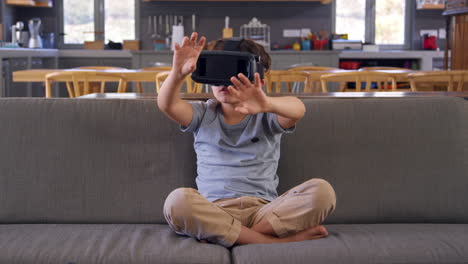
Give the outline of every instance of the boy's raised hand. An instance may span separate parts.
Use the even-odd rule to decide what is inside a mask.
[[[179,78],[184,78],[195,70],[197,61],[199,56],[205,45],[206,39],[205,37],[201,37],[197,42],[198,32],[193,32],[190,39],[186,36],[183,38],[182,45],[175,43],[174,50],[173,63],[172,70]]]
[[[235,105],[235,110],[241,113],[246,114],[256,114],[262,112],[266,112],[270,111],[271,105],[269,98],[262,89],[262,84],[259,73],[255,73],[254,77],[255,81],[253,85],[250,81],[245,75],[241,73],[237,77],[231,77],[231,81],[234,85],[228,86],[228,90],[233,96],[239,100],[239,103]]]

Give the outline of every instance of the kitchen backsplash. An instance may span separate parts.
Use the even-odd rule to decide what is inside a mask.
[[[222,37],[222,31],[224,27],[225,16],[230,16],[230,27],[233,28],[234,36],[239,36],[239,30],[242,24],[246,24],[254,17],[258,18],[262,23],[270,26],[271,30],[271,41],[283,45],[294,42],[295,39],[283,38],[282,33],[282,29],[292,29],[309,28],[313,31],[323,30],[331,31],[331,5],[325,5],[315,2],[179,2],[175,1],[171,2],[156,2],[145,2],[141,3],[140,20],[141,31],[140,36],[144,49],[150,49],[152,45],[152,41],[147,33],[148,23],[147,17],[150,15],[163,15],[167,14],[184,15],[184,23],[186,35],[191,31],[191,18],[192,14],[196,14],[196,19],[197,31],[206,36],[208,40],[218,39]]]

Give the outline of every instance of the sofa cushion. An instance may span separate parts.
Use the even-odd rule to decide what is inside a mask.
[[[238,246],[233,248],[232,253],[233,263],[245,264],[252,263],[304,263],[337,264],[341,263],[350,264],[357,263],[361,264],[366,263],[372,264],[377,263],[418,263],[422,264],[439,263],[465,263],[468,259],[468,225],[462,224],[385,224],[365,225],[328,225],[329,236],[323,239],[299,242],[279,244],[265,244]]]
[[[230,263],[230,253],[226,248],[212,244],[202,244],[194,239],[177,235],[165,225],[79,225],[65,224],[61,225],[51,224],[47,225],[41,224],[28,224],[24,225],[0,225],[0,263],[21,264],[61,263],[66,264],[74,263],[78,264],[95,263],[123,264],[178,263]]]

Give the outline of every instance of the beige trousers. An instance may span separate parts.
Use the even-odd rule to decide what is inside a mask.
[[[336,204],[336,197],[332,186],[326,181],[322,179],[312,179],[291,189],[276,199],[270,202],[256,197],[245,197],[222,199],[210,202],[203,197],[197,190],[189,188],[179,188],[170,193],[164,204],[164,215],[169,225],[176,233],[210,241],[228,247],[232,246],[240,235],[241,225],[251,228],[264,219],[270,223],[278,237],[284,237],[318,225],[330,214],[334,211]]]

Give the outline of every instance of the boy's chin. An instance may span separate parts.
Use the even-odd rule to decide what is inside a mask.
[[[229,95],[223,95],[215,94],[215,97],[218,102],[228,104],[236,104],[237,102],[237,100],[233,98]]]

